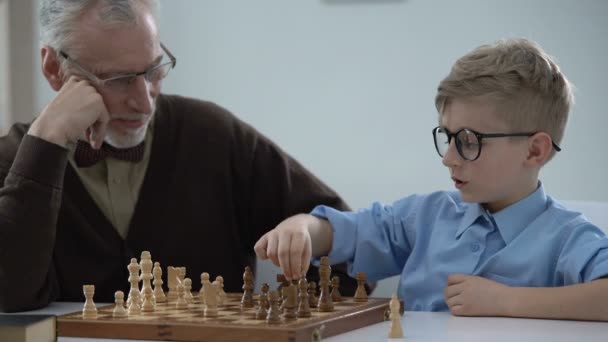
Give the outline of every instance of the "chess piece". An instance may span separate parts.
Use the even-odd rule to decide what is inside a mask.
[[[296,319],[296,294],[297,288],[294,284],[290,284],[290,285],[282,288],[283,294],[283,316],[284,320],[289,321]]]
[[[256,319],[260,320],[265,319],[266,319],[268,312],[269,303],[268,298],[268,284],[264,284],[262,287],[266,286],[266,291],[262,290],[258,298],[258,307],[256,311]]]
[[[318,301],[318,310],[322,312],[330,312],[334,310],[333,303],[329,288],[330,283],[331,267],[329,263],[329,259],[326,255],[320,258],[319,275],[319,281],[320,293]]]
[[[131,302],[134,297],[134,292],[138,292],[138,294],[141,294],[139,287],[139,280],[140,280],[139,276],[140,266],[137,262],[137,258],[131,258],[130,263],[127,267],[129,272],[129,276],[128,280],[131,286],[129,292],[127,301],[127,305],[130,306]],[[137,295],[136,298],[141,299],[141,296]],[[138,306],[142,304],[138,302]]]
[[[261,297],[262,295],[266,298],[265,305],[266,310],[268,310],[270,306],[270,301],[269,303],[268,296],[269,290],[270,288],[268,283],[264,283],[261,287]]]
[[[218,315],[217,302],[217,287],[209,281],[209,276],[207,273],[203,273],[206,275],[203,286],[205,287],[204,292],[205,300],[204,317],[215,317]]]
[[[367,293],[364,286],[366,281],[366,273],[362,272],[358,272],[356,275],[357,284],[358,284],[353,300],[356,302],[367,302],[368,298]]]
[[[172,301],[176,300],[178,296],[177,293],[177,285],[180,280],[179,277],[179,269],[178,267],[168,266],[167,269],[167,280],[168,292],[166,297],[168,301]]]
[[[308,290],[309,306],[312,308],[316,308],[318,304],[318,298],[316,294],[316,284],[314,281],[310,281],[308,285]]]
[[[186,309],[188,308],[188,304],[185,298],[185,289],[184,284],[181,280],[177,284],[176,288],[177,296],[176,308],[179,309]]]
[[[224,280],[222,276],[217,276],[214,282],[212,283],[216,284],[217,288],[217,298],[218,306],[224,305],[226,298],[226,294],[224,290]]]
[[[199,292],[199,300],[202,305],[206,305],[206,299],[205,290],[209,287],[204,285],[210,282],[210,278],[209,273],[205,272],[202,272],[200,276],[201,284],[201,288]]]
[[[141,307],[141,311],[144,313],[149,313],[154,311],[155,309],[155,305],[152,299],[153,297],[153,291],[151,287],[147,287],[143,289],[143,299]]]
[[[272,324],[277,324],[281,322],[279,310],[279,302],[280,300],[278,292],[274,291],[270,291],[268,299],[269,297],[270,306],[266,319],[267,323]]]
[[[276,277],[276,281],[280,283],[276,290],[279,294],[282,294],[282,288],[290,285],[292,283],[286,279],[286,277],[282,274],[277,274]]]
[[[390,318],[391,322],[390,327],[388,338],[400,338],[404,337],[402,328],[401,324],[400,305],[399,301],[397,298],[396,294],[393,293],[392,297],[389,303],[390,311]]]
[[[182,283],[185,279],[186,273],[186,267],[179,267],[177,271],[178,273],[178,277]]]
[[[112,313],[113,317],[118,318],[128,317],[127,316],[127,311],[125,307],[124,306],[124,293],[121,291],[116,291],[115,294],[115,306]]]
[[[82,315],[83,319],[97,319],[97,308],[93,301],[94,294],[95,290],[95,285],[83,285],[83,292],[85,297],[85,301],[84,306],[82,311]]]
[[[140,259],[140,264],[139,262],[141,273],[140,279],[142,282],[142,287],[140,293],[143,298],[146,287],[152,289],[151,285],[151,281],[153,277],[152,271],[153,263],[151,259],[151,255],[149,251],[142,251]],[[145,296],[144,299],[145,301]]]
[[[162,286],[163,282],[162,277],[162,269],[159,262],[155,262],[154,264],[153,271],[153,275],[154,279],[153,282],[154,288],[153,292],[155,300],[155,302],[162,303],[167,301],[167,299],[164,293]]]
[[[241,308],[245,309],[246,308],[250,308],[254,307],[253,297],[254,283],[253,274],[250,267],[246,265],[243,275],[243,284],[242,288],[244,292],[242,297],[241,304]]]
[[[299,290],[298,297],[298,307],[295,315],[299,318],[307,317],[311,317],[311,312],[309,304],[308,285],[306,278],[301,278],[298,284]]]
[[[187,303],[190,304],[194,302],[194,298],[191,291],[192,286],[190,278],[185,278],[184,281],[184,287],[185,293],[184,298]]]
[[[141,310],[140,301],[141,301],[140,296],[140,292],[135,290],[132,294],[130,293],[132,299],[128,307],[128,316],[133,316],[141,314]]]
[[[333,276],[331,279],[331,286],[332,288],[331,293],[332,301],[335,302],[340,302],[343,300],[341,294],[339,290],[340,282],[340,280],[338,276]]]

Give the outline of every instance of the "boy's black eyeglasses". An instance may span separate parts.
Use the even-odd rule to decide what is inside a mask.
[[[479,158],[482,146],[482,139],[487,138],[516,137],[530,137],[538,132],[516,133],[489,133],[485,134],[476,132],[472,130],[464,128],[454,133],[450,133],[445,127],[437,126],[432,130],[435,146],[438,153],[442,158],[446,154],[452,139],[454,136],[457,150],[460,155],[464,160],[473,161]],[[553,148],[558,152],[562,149],[552,141]]]

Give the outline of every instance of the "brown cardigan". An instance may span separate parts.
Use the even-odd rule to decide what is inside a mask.
[[[326,204],[339,208],[347,207],[334,192],[260,133],[225,110],[211,103],[175,96],[161,95],[158,99],[155,120],[155,133],[149,165],[134,212],[127,237],[123,240],[93,201],[67,160],[67,149],[26,134],[28,125],[14,124],[7,136],[0,137],[0,177],[3,185],[0,191],[0,311],[20,311],[41,307],[52,301],[83,301],[82,284],[96,284],[95,301],[113,303],[115,290],[127,291],[129,287],[127,266],[131,257],[139,258],[141,250],[149,250],[154,261],[160,261],[166,277],[166,266],[187,266],[187,276],[193,279],[193,291],[200,287],[199,276],[202,272],[224,276],[226,291],[241,292],[243,268],[247,265],[254,265],[253,245],[261,235],[290,215],[309,211],[316,204]],[[355,282],[342,276],[341,292],[354,294]]]

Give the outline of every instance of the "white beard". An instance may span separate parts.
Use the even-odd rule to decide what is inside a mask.
[[[130,130],[127,132],[121,132],[114,130],[109,124],[107,127],[106,134],[104,140],[106,143],[116,148],[128,148],[136,146],[143,142],[145,138],[147,131],[152,115],[146,115],[147,120],[146,123],[141,127],[135,130]]]

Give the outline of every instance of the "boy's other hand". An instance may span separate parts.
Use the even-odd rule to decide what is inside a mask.
[[[504,311],[505,303],[508,299],[507,293],[508,286],[482,277],[460,274],[453,274],[448,276],[448,281],[444,292],[445,296],[445,300],[452,314],[458,316],[500,316],[504,315]]]
[[[270,259],[277,266],[281,268],[287,280],[297,279],[306,274],[309,267],[312,252],[311,239],[308,227],[316,217],[306,214],[300,214],[288,218],[282,222],[274,229],[268,232],[259,239],[255,244],[254,249],[258,257],[262,259]]]

